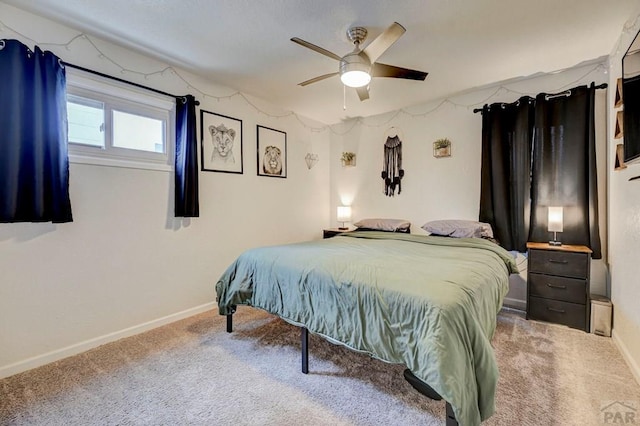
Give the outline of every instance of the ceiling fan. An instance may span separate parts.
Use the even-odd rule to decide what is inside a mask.
[[[361,45],[368,35],[365,27],[353,27],[347,30],[347,36],[353,43],[355,47],[353,51],[341,57],[323,48],[296,37],[290,39],[294,42],[338,61],[339,61],[339,71],[319,76],[298,84],[301,86],[305,86],[340,74],[341,81],[347,86],[355,88],[361,101],[369,99],[369,84],[372,77],[390,77],[424,81],[428,73],[375,62],[381,55],[406,32],[406,28],[395,22],[362,50]]]

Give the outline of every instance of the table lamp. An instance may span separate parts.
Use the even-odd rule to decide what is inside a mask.
[[[351,207],[349,206],[338,206],[337,209],[337,221],[342,223],[342,226],[337,229],[342,230],[346,230],[349,228],[345,226],[345,222],[349,222],[351,219]]]
[[[553,240],[548,243],[551,245],[556,246],[560,246],[563,244],[557,240],[557,232],[563,232],[563,207],[548,207],[548,231],[553,233]]]

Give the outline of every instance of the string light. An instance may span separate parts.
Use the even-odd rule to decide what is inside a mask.
[[[336,135],[341,136],[345,135],[352,131],[357,124],[367,127],[384,127],[401,115],[411,118],[423,118],[437,111],[445,105],[450,105],[456,108],[465,108],[469,110],[475,107],[482,106],[499,95],[509,93],[522,96],[527,95],[534,96],[534,93],[520,92],[503,85],[498,86],[493,92],[484,99],[470,104],[464,104],[456,102],[452,99],[468,95],[471,91],[455,94],[441,100],[433,107],[423,112],[415,113],[403,108],[394,111],[390,117],[374,124],[367,123],[372,119],[378,120],[387,114],[381,114],[377,116],[366,118],[359,117],[351,120],[350,126],[344,131],[336,130],[343,127],[345,123],[320,126],[312,126],[304,122],[299,114],[292,111],[277,115],[262,110],[243,93],[239,91],[223,96],[216,95],[202,91],[195,86],[177,70],[170,65],[160,70],[146,73],[126,68],[104,53],[88,34],[82,33],[77,34],[65,43],[39,43],[26,35],[16,30],[0,20],[0,32],[7,30],[30,42],[35,45],[60,47],[70,51],[72,45],[78,40],[86,40],[98,54],[98,58],[105,60],[120,70],[120,73],[138,76],[146,80],[150,77],[157,75],[164,77],[166,72],[176,77],[190,90],[195,90],[204,98],[212,98],[217,102],[229,100],[235,97],[239,97],[256,111],[269,117],[276,118],[294,117],[303,127],[312,132],[323,132],[327,130]],[[559,92],[582,81],[592,73],[602,69],[606,75],[609,69],[603,64],[598,64],[579,78],[551,92]],[[623,33],[628,34],[637,31],[637,27],[640,22],[640,14],[632,22],[628,21],[623,27]],[[620,46],[622,39],[621,36],[613,50],[617,56],[621,53]]]

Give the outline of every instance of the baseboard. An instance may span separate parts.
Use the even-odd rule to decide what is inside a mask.
[[[640,384],[640,367],[632,357],[626,346],[622,340],[618,336],[614,327],[612,331],[612,339],[619,350],[630,369],[636,381]]]
[[[21,361],[1,367],[0,368],[0,379],[32,369],[61,359],[81,353],[107,343],[131,336],[177,321],[212,309],[216,307],[215,303],[211,302],[144,323],[115,332],[91,339]]]
[[[503,302],[503,305],[507,307],[514,308],[519,310],[526,311],[526,300],[522,300],[513,298],[505,298]]]

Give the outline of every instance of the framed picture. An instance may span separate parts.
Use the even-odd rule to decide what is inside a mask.
[[[242,120],[226,116],[203,110],[201,110],[201,156],[202,170],[207,171],[243,174],[242,142]]]
[[[433,153],[434,157],[438,158],[445,157],[451,157],[451,141],[445,138],[446,139],[439,139],[433,143]]]
[[[287,178],[287,157],[286,136],[285,132],[257,125],[257,175],[261,176]]]

